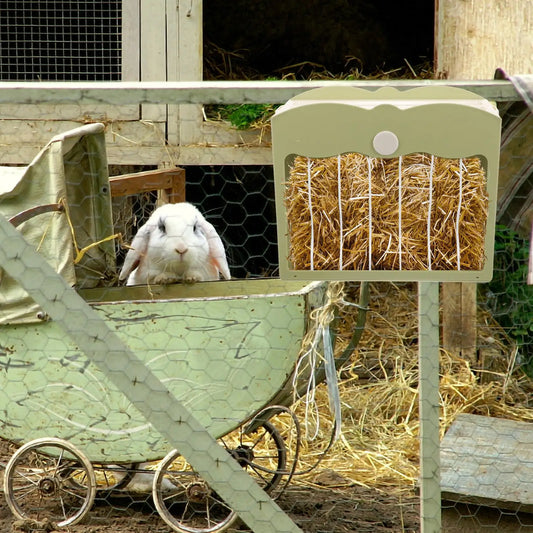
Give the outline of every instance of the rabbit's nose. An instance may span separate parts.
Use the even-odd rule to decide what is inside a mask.
[[[179,255],[183,255],[184,254],[188,251],[188,247],[184,246],[178,246],[180,247],[176,247],[175,250]]]

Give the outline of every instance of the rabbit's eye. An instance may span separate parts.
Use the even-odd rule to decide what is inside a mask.
[[[195,233],[199,233],[199,226],[198,222],[195,222],[193,226],[193,232]]]
[[[158,229],[164,234],[166,233],[166,229],[164,221],[161,218],[158,223]]]

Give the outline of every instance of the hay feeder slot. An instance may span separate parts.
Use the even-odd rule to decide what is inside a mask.
[[[489,281],[492,273],[501,120],[495,107],[488,101],[468,91],[451,87],[424,87],[403,91],[388,86],[375,91],[339,86],[315,89],[297,96],[278,109],[272,120],[273,154],[281,277],[288,279],[345,280]]]

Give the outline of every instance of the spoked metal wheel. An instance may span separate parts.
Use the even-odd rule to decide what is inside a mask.
[[[286,471],[287,459],[287,452],[283,438],[280,433],[270,421],[264,421],[254,432],[246,433],[239,429],[220,440],[229,452],[257,483],[265,492],[272,492],[278,485]]]
[[[225,531],[236,521],[237,515],[221,498],[192,468],[176,449],[165,457],[156,471],[153,486],[153,497],[156,508],[163,519],[173,530],[182,533],[208,533]],[[286,449],[282,437],[270,422],[265,422],[250,434],[245,434],[239,429],[222,439],[222,443],[227,450],[264,490],[271,491],[277,486],[285,470],[286,464]]]
[[[15,452],[6,466],[4,477],[4,491],[7,502],[12,512],[18,519],[34,519],[39,520],[48,519],[59,527],[63,527],[77,523],[85,516],[94,502],[96,485],[94,471],[90,462],[84,454],[69,442],[55,438],[44,438],[28,442]]]
[[[207,533],[224,531],[236,520],[237,515],[209,486],[192,468],[177,450],[172,450],[163,460],[156,471],[153,482],[153,497],[155,505],[161,517],[173,530],[182,533]]]

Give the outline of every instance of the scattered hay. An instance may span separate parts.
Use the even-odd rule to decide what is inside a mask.
[[[295,476],[293,483],[302,483],[314,486],[341,486],[357,485],[385,491],[411,492],[418,482],[419,460],[417,297],[415,284],[376,283],[371,285],[371,309],[361,343],[347,366],[341,370],[340,392],[343,418],[342,436],[324,456],[319,466],[303,476]],[[479,311],[478,324],[488,324],[478,328],[480,339],[490,338],[491,359],[494,363],[489,374],[473,369],[467,361],[442,350],[440,362],[440,388],[441,404],[440,439],[459,413],[470,413],[533,422],[532,396],[533,382],[519,371],[508,373],[508,364],[512,347],[497,326],[483,311]],[[322,383],[315,392],[320,416],[320,428],[318,437],[312,441],[303,440],[298,470],[305,471],[314,465],[329,442],[332,426],[326,387]],[[347,311],[342,319],[340,350],[344,347],[355,319],[353,311]],[[305,406],[301,401],[296,407],[297,415],[301,421],[305,416]],[[337,475],[333,478],[323,474],[333,470]]]
[[[308,61],[304,61],[294,64],[285,66],[267,75],[250,66],[248,50],[227,50],[210,41],[204,41],[203,79],[207,81],[252,80],[276,79],[283,80],[305,80],[309,81],[318,80],[343,80],[347,81],[366,80],[415,79],[434,79],[434,71],[432,63],[427,61],[416,65],[412,65],[404,59],[405,64],[388,70],[379,69],[371,73],[364,73],[360,60],[352,55],[346,58],[344,72],[338,73],[332,73],[323,65]],[[204,118],[209,121],[226,123],[228,113],[223,105],[212,104],[203,106]],[[270,119],[274,112],[276,106],[271,106],[270,110],[256,120],[252,126],[253,129],[260,129],[266,133],[270,131]]]
[[[433,158],[425,154],[410,154],[400,158],[378,159],[355,153],[340,156],[313,159],[297,155],[291,168],[286,190],[286,199],[290,241],[290,261],[294,270],[482,270],[484,262],[484,241],[488,204],[485,173],[478,158],[460,159]]]

